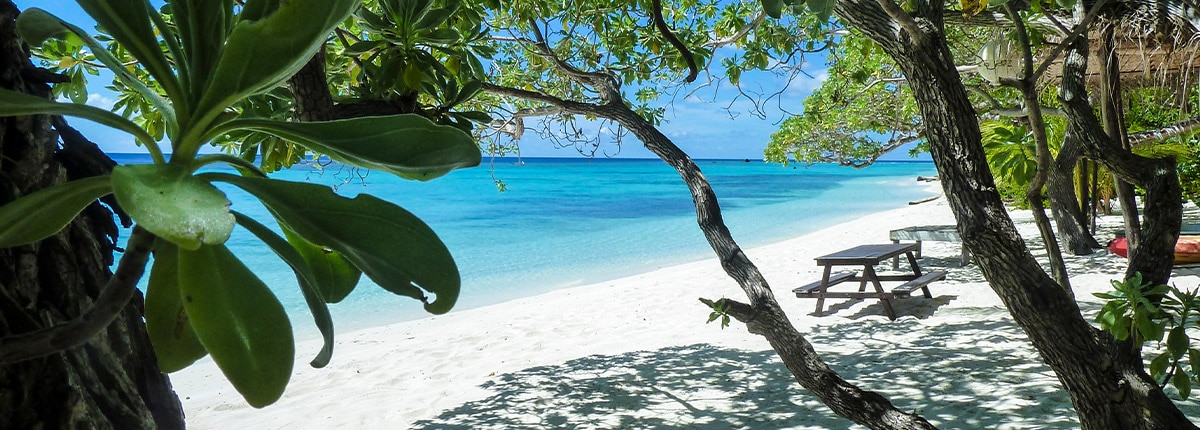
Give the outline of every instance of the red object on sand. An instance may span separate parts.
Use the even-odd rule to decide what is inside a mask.
[[[1200,262],[1200,236],[1180,236],[1177,242],[1174,250],[1176,263],[1193,263]],[[1127,257],[1128,251],[1126,237],[1119,237],[1109,242],[1108,249],[1112,252],[1123,257]]]

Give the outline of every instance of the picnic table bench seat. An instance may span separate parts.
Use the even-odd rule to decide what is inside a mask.
[[[799,296],[809,294],[815,294],[819,292],[822,282],[819,280],[794,289],[793,292]],[[842,272],[830,276],[828,285],[830,286],[839,284],[843,282],[849,281],[854,279],[857,274],[853,272]]]
[[[926,286],[930,283],[945,279],[946,275],[946,271],[939,271],[935,270],[924,274],[897,287],[892,290],[893,294],[897,296],[906,296],[919,289],[923,290],[926,297],[932,297]]]

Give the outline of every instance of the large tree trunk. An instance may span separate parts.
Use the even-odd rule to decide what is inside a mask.
[[[1076,255],[1090,254],[1093,250],[1101,247],[1084,223],[1086,219],[1083,208],[1079,203],[1080,199],[1075,190],[1075,169],[1082,152],[1082,144],[1073,135],[1067,135],[1050,170],[1046,187],[1051,211],[1059,233],[1068,250]],[[1085,190],[1087,186],[1086,180],[1082,185]]]
[[[932,155],[964,243],[975,256],[983,275],[1069,393],[1083,429],[1172,429],[1195,428],[1145,372],[1141,359],[1128,352],[1130,348],[1091,326],[1067,292],[1046,274],[1027,248],[1006,211],[988,171],[976,117],[944,37],[941,2],[917,2],[910,13],[889,0],[839,0],[834,13],[878,43],[897,62],[906,77],[921,110]],[[880,4],[892,6],[887,12]]]
[[[8,365],[0,365],[0,428],[11,429],[154,429],[184,428],[182,408],[165,375],[160,373],[142,319],[140,294],[107,329],[83,346],[62,353]],[[61,233],[36,244],[0,250],[0,337],[31,332],[69,320],[86,310],[111,275],[109,270],[117,232],[111,211],[95,203]],[[25,194],[72,179],[103,173],[113,165],[100,151],[65,127],[63,149],[58,151],[50,116],[0,118],[0,206]],[[0,1],[0,87],[48,97],[50,90],[45,84],[25,77],[38,76],[14,30],[13,21],[19,11],[9,0]]]

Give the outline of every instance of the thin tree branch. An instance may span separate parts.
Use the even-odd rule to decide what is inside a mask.
[[[622,98],[619,91],[620,84],[612,75],[598,72],[585,72],[575,67],[557,55],[550,47],[535,21],[531,19],[527,22],[535,38],[534,46],[560,70],[568,79],[582,85],[592,87],[599,93],[602,100],[607,103],[620,103]]]
[[[693,55],[685,44],[681,42],[667,25],[663,17],[661,0],[652,0],[652,17],[654,25],[662,36],[667,39],[670,44],[674,46],[687,63],[689,68],[689,73],[684,79],[684,83],[690,83],[695,80],[699,72],[699,70]]]
[[[1134,146],[1154,141],[1163,140],[1199,130],[1200,130],[1200,116],[1196,116],[1168,126],[1154,130],[1149,130],[1131,134],[1128,137],[1130,144]]]
[[[139,226],[135,226],[126,247],[125,254],[121,260],[116,271],[89,309],[73,320],[44,329],[32,332],[0,338],[0,365],[9,364],[54,354],[83,345],[110,324],[128,304],[133,296],[138,282],[142,276],[156,237]]]
[[[758,27],[765,19],[767,15],[766,15],[765,11],[760,10],[756,17],[733,34],[725,38],[712,41],[702,45],[706,47],[716,49],[735,42],[746,36],[751,31]]]
[[[911,16],[891,0],[876,0],[885,13],[895,20],[909,35],[913,42],[917,44],[923,43],[926,37],[919,25]]]
[[[591,105],[563,99],[539,92],[497,85],[485,82],[482,85],[482,89],[487,92],[498,95],[523,99],[545,103],[557,108],[558,112],[564,113],[581,114],[591,114],[589,108]]]
[[[1056,46],[1044,60],[1030,78],[1030,81],[1036,82],[1045,72],[1049,67],[1075,39],[1087,33],[1091,23],[1098,15],[1101,9],[1109,1],[1105,0],[1098,0],[1079,23],[1076,25],[1075,29],[1069,36]]]

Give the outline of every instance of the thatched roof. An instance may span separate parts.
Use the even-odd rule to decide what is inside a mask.
[[[1121,1],[1108,0],[1113,5],[1102,14],[1098,28],[1105,25],[1115,25],[1115,46],[1123,82],[1195,82],[1200,74],[1200,11],[1194,0],[1149,0]],[[1089,79],[1099,79],[1099,61],[1098,55],[1100,31],[1090,33],[1092,51],[1088,64]],[[1044,78],[1056,80],[1061,73],[1061,66],[1055,65],[1049,68]]]

